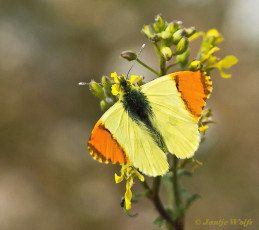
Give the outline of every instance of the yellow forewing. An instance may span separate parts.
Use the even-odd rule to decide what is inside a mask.
[[[121,102],[117,102],[102,116],[100,120],[105,124],[105,128],[109,130],[120,145],[126,152],[127,156],[134,166],[142,172],[147,175],[154,176],[161,175],[165,174],[168,170],[168,163],[166,158],[166,154],[160,149],[153,139],[149,133],[147,129],[143,124],[137,125],[129,116],[125,111]]]
[[[156,79],[142,86],[142,91],[147,97],[154,114],[153,124],[159,131],[163,137],[166,145],[169,152],[174,154],[180,158],[187,158],[192,156],[198,147],[200,140],[200,136],[198,131],[198,127],[197,123],[191,115],[186,108],[184,103],[178,90],[177,91],[176,82],[168,75]]]

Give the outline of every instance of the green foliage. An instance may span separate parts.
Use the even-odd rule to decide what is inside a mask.
[[[163,218],[160,216],[158,216],[153,222],[153,224],[159,227],[159,228],[163,226],[165,222]]]
[[[192,195],[186,199],[185,208],[185,210],[187,210],[193,202],[197,199],[201,197],[199,194],[194,194]]]

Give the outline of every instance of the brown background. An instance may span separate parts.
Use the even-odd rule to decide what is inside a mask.
[[[158,229],[151,224],[157,215],[152,205],[144,199],[134,206],[132,212],[139,212],[139,217],[130,219],[122,211],[119,205],[124,189],[124,185],[115,185],[114,180],[114,173],[119,171],[119,167],[112,165],[102,165],[93,160],[86,149],[86,141],[94,124],[101,115],[97,99],[89,93],[88,87],[78,87],[77,82],[93,79],[99,80],[102,75],[112,72],[124,73],[128,71],[130,64],[119,57],[119,53],[126,49],[138,50],[147,39],[139,32],[144,24],[152,23],[157,13],[162,13],[168,21],[182,20],[185,26],[196,26],[197,30],[205,30],[216,27],[226,38],[218,54],[221,58],[229,54],[239,57],[239,63],[230,71],[234,76],[230,79],[222,79],[216,70],[212,74],[214,91],[207,105],[213,109],[215,123],[208,132],[206,142],[202,144],[195,157],[205,164],[197,169],[193,178],[186,178],[184,184],[188,192],[201,194],[202,198],[191,207],[186,218],[187,229],[220,229],[216,227],[199,227],[193,222],[198,218],[204,221],[207,217],[212,220],[233,218],[252,219],[253,225],[247,229],[259,229],[259,224],[256,219],[259,213],[258,148],[259,137],[258,133],[259,45],[258,41],[259,31],[258,1],[235,0],[231,1],[217,0],[112,0],[108,1],[94,0],[8,0],[0,2],[0,126],[1,130],[0,177],[0,230],[40,230],[125,229]],[[151,45],[148,43],[140,58],[157,69],[157,60]],[[131,74],[143,74],[148,77],[155,77],[137,64]],[[221,229],[244,229],[240,226],[228,226]],[[193,50],[197,51],[199,40],[193,43]],[[134,191],[141,190],[137,184]]]

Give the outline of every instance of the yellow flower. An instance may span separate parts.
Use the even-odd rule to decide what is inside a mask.
[[[196,164],[191,168],[190,172],[191,170],[191,173],[194,173],[195,169],[199,166],[202,166],[203,164],[203,163],[193,158],[192,157],[192,162]]]
[[[199,126],[199,131],[204,135],[206,130],[210,127],[208,126],[201,126],[200,128]]]
[[[211,29],[206,33],[206,37],[208,38],[212,37],[214,38],[213,45],[217,45],[218,44],[224,40],[224,37],[215,29]]]
[[[214,52],[215,52],[219,50],[219,48],[215,46],[224,40],[224,39],[216,29],[210,29],[206,34],[202,34],[203,36],[203,40],[202,44],[200,48],[201,62],[204,62],[212,56]],[[197,34],[196,36],[198,36]],[[200,34],[201,36],[201,33]]]
[[[203,32],[196,32],[187,39],[190,41],[194,40],[201,36],[205,36],[205,33]]]
[[[238,62],[237,58],[233,56],[227,56],[223,59],[221,60],[215,56],[213,56],[215,52],[220,50],[216,45],[222,42],[224,39],[220,33],[215,29],[211,29],[205,34],[196,34],[192,35],[197,37],[200,35],[203,35],[203,40],[202,44],[200,48],[200,59],[201,63],[205,65],[204,66],[203,70],[207,72],[211,71],[211,70],[216,68],[219,70],[221,77],[226,78],[230,78],[232,74],[227,74],[222,70],[229,68]]]
[[[212,48],[205,54],[201,57],[201,61],[202,63],[206,61],[211,58],[214,53],[215,52],[221,50],[217,47],[214,47]]]
[[[132,180],[136,177],[138,177],[139,180],[143,182],[144,180],[144,176],[140,173],[137,170],[134,166],[128,165],[123,165],[121,169],[121,176],[118,176],[115,172],[115,182],[118,183],[122,182],[124,178],[126,181],[126,191],[124,196],[125,200],[125,207],[127,210],[131,209],[131,204],[132,194],[131,189],[134,183],[134,180]]]
[[[111,78],[113,78],[115,83],[119,83],[118,76],[116,72],[112,72],[114,73],[111,73],[110,77],[111,75]]]
[[[213,65],[208,65],[207,68],[218,68],[218,69],[220,73],[221,77],[226,78],[230,78],[231,76],[231,74],[226,74],[223,70],[223,69],[227,69],[234,65],[238,62],[238,59],[234,56],[226,56],[225,58],[216,63],[211,64]]]
[[[142,76],[132,75],[131,75],[129,80],[128,80],[132,86],[135,82],[136,80],[137,82],[143,79],[143,77]]]
[[[116,96],[117,95],[119,94],[120,95],[122,94],[122,90],[121,90],[119,78],[122,76],[118,76],[116,72],[114,72],[110,75],[112,79],[113,77],[114,82],[116,83],[112,85],[111,89],[111,93]]]
[[[126,79],[126,77],[124,75],[118,76],[116,72],[110,74],[111,78],[113,78],[115,83],[112,85],[111,90],[112,94],[116,96],[117,95],[123,96],[124,90],[120,83],[122,80],[127,81],[128,85],[131,87],[133,87],[136,80],[138,82],[142,80],[143,78],[142,76],[132,75],[131,75],[129,79]]]

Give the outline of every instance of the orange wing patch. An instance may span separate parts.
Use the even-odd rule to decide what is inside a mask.
[[[181,94],[182,99],[184,102],[186,107],[191,114],[195,119],[196,120],[198,120],[202,112],[203,107],[205,106],[205,102],[208,97],[209,97],[212,90],[212,84],[209,76],[206,75],[206,74],[199,71],[194,72],[188,71],[183,71],[185,72],[180,72],[169,75],[176,81],[176,86],[178,90]]]
[[[109,131],[105,127],[102,121],[98,121],[95,126],[88,142],[88,148],[90,152],[94,159],[98,160],[98,161],[107,163],[109,162],[123,164],[129,164],[130,162],[124,150],[119,144]]]

